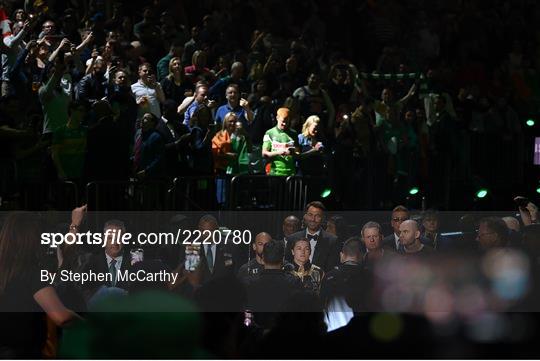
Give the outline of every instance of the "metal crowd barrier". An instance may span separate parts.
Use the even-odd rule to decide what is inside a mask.
[[[88,183],[86,187],[86,200],[89,210],[94,211],[141,211],[164,210],[171,209],[172,204],[170,199],[171,189],[171,183],[167,181],[131,181],[98,181]]]

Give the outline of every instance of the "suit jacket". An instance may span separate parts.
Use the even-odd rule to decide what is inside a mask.
[[[203,284],[213,279],[236,275],[239,266],[236,261],[236,257],[234,253],[234,249],[228,245],[218,244],[216,247],[216,252],[213,270],[210,271],[206,257],[206,248],[204,245],[201,250],[201,261],[202,273],[201,280]]]
[[[391,248],[395,251],[398,251],[398,247],[396,247],[394,231],[393,233],[392,231],[391,235],[387,236],[383,238],[383,247]]]
[[[109,268],[105,252],[101,250],[101,251],[92,255],[87,264],[83,268],[84,272],[86,273],[90,271],[97,273],[109,273]],[[109,281],[98,281],[94,282],[90,282],[82,286],[85,297],[88,300],[101,286],[106,286],[110,287],[111,285]],[[120,272],[128,271],[131,270],[131,260],[129,251],[123,250],[123,257],[120,269]],[[116,287],[128,290],[129,286],[128,281],[117,281],[115,287]]]
[[[320,267],[326,272],[329,271],[339,264],[339,246],[337,241],[337,237],[321,229],[318,241],[315,247],[311,263]],[[292,255],[292,246],[293,242],[306,236],[306,230],[304,229],[287,237],[287,246],[285,252],[285,259],[292,263],[293,258]]]

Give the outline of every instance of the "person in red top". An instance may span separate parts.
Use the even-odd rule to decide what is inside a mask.
[[[216,79],[215,75],[206,67],[207,63],[207,53],[201,50],[198,50],[193,53],[192,60],[192,65],[188,66],[184,68],[184,72],[187,80],[191,82],[194,86],[198,81],[205,81],[211,85]]]

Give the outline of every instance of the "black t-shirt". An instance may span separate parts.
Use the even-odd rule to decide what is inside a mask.
[[[0,296],[0,344],[0,348],[5,347],[15,350],[16,357],[34,357],[38,355],[46,340],[47,331],[45,314],[41,308],[34,299],[34,294],[49,285],[40,281],[40,270],[36,266],[24,274],[26,275],[17,276],[9,282],[5,290]]]

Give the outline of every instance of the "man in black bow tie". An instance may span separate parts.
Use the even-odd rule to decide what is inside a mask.
[[[320,267],[326,271],[328,271],[338,264],[339,258],[338,250],[336,246],[337,242],[337,238],[331,234],[322,229],[322,225],[324,220],[325,208],[323,204],[317,200],[307,205],[303,219],[306,229],[300,231],[292,234],[287,239],[287,248],[286,255],[288,262],[292,261],[291,252],[292,244],[297,240],[303,238],[307,239],[310,243],[311,249],[310,262]]]

